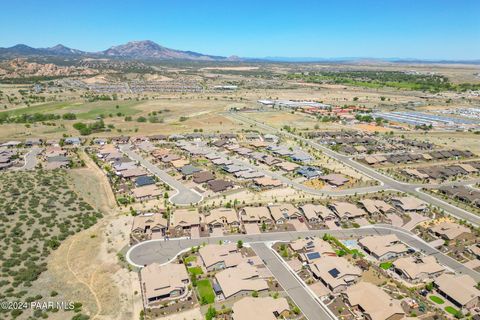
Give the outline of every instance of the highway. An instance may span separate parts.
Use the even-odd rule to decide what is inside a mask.
[[[203,197],[199,193],[184,186],[181,182],[176,180],[167,173],[156,166],[132,150],[132,146],[129,144],[119,145],[119,149],[131,159],[141,164],[145,168],[160,179],[160,180],[169,185],[172,189],[176,190],[176,194],[170,197],[169,201],[174,204],[179,205],[188,205],[195,204],[202,201]]]
[[[392,189],[404,192],[413,195],[422,200],[445,211],[446,212],[460,219],[466,220],[476,226],[480,226],[480,217],[474,214],[450,204],[442,200],[421,191],[421,187],[417,185],[400,182],[388,176],[384,175],[369,167],[354,160],[348,156],[336,152],[310,139],[307,139],[295,134],[289,133],[251,119],[237,113],[231,112],[226,114],[237,120],[254,125],[264,130],[299,140],[322,152],[332,158],[347,165],[369,177],[378,181],[382,184],[383,189]]]

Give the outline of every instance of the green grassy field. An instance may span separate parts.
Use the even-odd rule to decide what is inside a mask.
[[[449,306],[446,306],[444,310],[448,313],[455,316],[459,311],[453,307]]]
[[[385,269],[383,270],[387,270],[391,268],[393,264],[392,262],[384,262],[380,264],[380,268]]]
[[[437,296],[432,295],[431,297],[430,295],[430,300],[438,304],[443,304],[445,301],[441,298]]]
[[[201,304],[209,304],[214,302],[215,298],[215,294],[212,287],[211,283],[208,279],[204,279],[197,282],[197,289]]]
[[[102,115],[107,117],[111,114],[117,117],[117,113],[121,113],[121,116],[131,116],[141,112],[134,107],[140,103],[136,101],[97,101],[95,102],[89,102],[85,103],[79,102],[55,102],[38,105],[25,108],[21,108],[13,110],[6,110],[1,112],[6,112],[13,117],[25,114],[29,115],[37,113],[48,114],[57,114],[61,115],[67,113],[72,113],[76,114],[77,118],[83,120],[93,120]]]
[[[203,274],[203,269],[202,271],[201,267],[197,266],[198,267],[192,267],[188,268],[188,272],[193,275],[197,275],[196,276]]]

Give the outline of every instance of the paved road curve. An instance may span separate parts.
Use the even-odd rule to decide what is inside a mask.
[[[176,180],[167,173],[148,161],[138,154],[131,149],[132,146],[129,144],[119,146],[120,150],[124,153],[131,159],[140,163],[144,167],[156,176],[165,183],[175,190],[176,190],[176,194],[170,197],[170,202],[177,205],[186,205],[195,204],[201,201],[202,197],[199,193],[184,186],[181,182]]]
[[[302,311],[306,318],[310,320],[323,319],[337,319],[334,315],[329,312],[328,307],[321,303],[309,293],[308,289],[297,278],[292,272],[268,246],[264,243],[253,243],[251,246],[255,252],[264,262],[266,266],[277,280],[282,287]]]
[[[458,218],[463,219],[477,226],[480,226],[480,217],[476,215],[423,192],[421,190],[418,186],[397,181],[392,178],[382,174],[371,168],[354,160],[347,156],[338,153],[312,140],[287,132],[281,131],[278,129],[251,119],[243,115],[231,112],[227,114],[235,119],[254,125],[268,131],[300,140],[321,151],[325,154],[359,171],[373,179],[380,181],[385,189],[393,189],[414,195],[420,199],[444,210],[448,213]]]

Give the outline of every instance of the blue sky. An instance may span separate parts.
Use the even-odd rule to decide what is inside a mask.
[[[280,56],[285,57],[389,57],[439,59],[480,59],[480,0],[396,0],[360,1],[350,0],[338,1],[266,0],[214,1],[164,0],[152,1],[100,0],[20,1],[3,1],[0,12],[0,46],[5,47],[20,43],[38,47],[52,46],[59,43],[75,48],[90,51],[104,50],[110,46],[136,40],[148,39],[171,48],[228,56],[235,55],[250,57]]]

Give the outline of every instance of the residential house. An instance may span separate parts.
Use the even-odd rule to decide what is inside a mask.
[[[313,179],[318,177],[322,175],[324,173],[323,172],[320,168],[311,166],[302,166],[298,168],[297,168],[296,172],[304,177],[308,179]]]
[[[409,247],[399,240],[395,234],[387,234],[389,235],[369,236],[365,237],[359,240],[358,243],[362,249],[372,256],[378,260],[388,260],[404,255],[409,252]]]
[[[327,182],[329,184],[334,187],[338,187],[342,186],[348,182],[350,180],[343,175],[341,174],[336,174],[332,173],[334,174],[323,175],[325,176],[320,176],[320,179]]]
[[[445,268],[439,264],[434,256],[426,256],[417,258],[410,256],[402,257],[393,262],[393,266],[397,274],[401,275],[401,276],[409,281],[414,283],[434,278],[438,276],[445,271]]]
[[[176,229],[190,230],[193,227],[199,227],[200,223],[200,216],[196,210],[195,211],[191,211],[186,209],[179,209],[175,210],[171,219],[171,225]]]
[[[313,224],[322,221],[332,220],[336,218],[335,214],[329,209],[326,206],[318,204],[306,204],[300,207],[301,212],[302,211],[306,218],[309,223]]]
[[[231,208],[218,208],[210,210],[209,214],[204,216],[204,221],[207,225],[210,231],[216,228],[222,228],[220,229],[231,228],[238,228],[240,225],[240,223],[235,210]]]
[[[254,179],[254,183],[259,187],[278,187],[282,185],[282,182],[279,180],[268,177],[260,177],[262,178],[258,178]]]
[[[220,270],[227,268],[235,267],[244,261],[244,260],[235,243],[222,244],[224,245],[216,244],[210,244],[200,248],[199,253],[201,259],[203,264],[207,271]]]
[[[460,309],[471,309],[479,305],[480,290],[476,288],[477,282],[473,278],[466,274],[460,275],[456,275],[444,273],[435,279],[434,286],[437,292]]]
[[[302,216],[299,210],[289,203],[283,203],[285,204],[281,204],[269,205],[268,208],[273,219],[276,224],[283,224],[293,219],[297,219]]]
[[[399,208],[405,212],[418,212],[425,211],[427,208],[427,204],[421,200],[412,196],[406,196],[404,197],[400,197],[392,198],[392,202],[395,206]]]
[[[156,182],[154,178],[155,177],[149,176],[140,176],[135,179],[135,185],[138,187],[140,187],[155,184]]]
[[[131,233],[138,235],[146,235],[149,237],[153,234],[159,234],[163,236],[165,235],[168,228],[168,224],[167,219],[165,219],[161,213],[146,213],[144,214],[138,215],[134,217],[133,222]]]
[[[353,204],[346,202],[336,202],[331,204],[330,205],[329,203],[328,208],[334,212],[340,220],[346,220],[353,219],[365,216],[367,214],[363,209],[359,208]]]
[[[436,236],[440,237],[445,240],[465,240],[474,238],[474,236],[469,228],[465,226],[452,222],[443,222],[435,225],[430,229]]]
[[[350,307],[357,309],[358,313],[363,314],[364,318],[368,320],[398,320],[403,319],[405,315],[402,307],[399,301],[391,297],[379,287],[369,282],[358,282],[358,283],[346,289],[342,294],[345,300]]]
[[[285,298],[274,298],[269,296],[267,297],[260,297],[256,298],[252,297],[245,297],[234,303],[232,308],[233,314],[233,320],[251,320],[255,319],[268,320],[286,319],[290,314],[290,308],[288,302]]]
[[[251,295],[252,292],[262,292],[267,291],[269,287],[267,281],[259,277],[259,273],[256,267],[246,262],[244,262],[235,267],[223,270],[215,274],[215,281],[218,286],[213,286],[218,288],[217,293],[222,295],[223,299],[237,298],[243,296]]]
[[[309,266],[314,277],[319,280],[334,293],[338,293],[345,290],[349,286],[355,283],[362,274],[361,269],[354,265],[349,263],[345,258],[333,256],[324,256]]]
[[[150,306],[156,302],[165,301],[170,301],[185,298],[188,294],[189,277],[184,265],[172,263],[161,265],[156,262],[145,267],[140,270],[140,277],[141,287],[146,307]]]
[[[158,188],[155,184],[150,184],[152,185],[147,185],[135,188],[131,191],[133,196],[139,201],[151,199],[156,197],[160,197],[162,194],[162,190]]]
[[[234,187],[233,182],[219,179],[215,179],[217,180],[211,180],[207,182],[209,188],[214,192],[222,192]]]
[[[269,209],[266,207],[243,207],[239,212],[240,220],[244,223],[270,224],[274,222],[273,221],[271,217]]]
[[[193,180],[196,183],[200,184],[208,182],[215,179],[215,177],[211,172],[207,171],[200,171],[202,172],[197,172],[192,174]]]
[[[359,202],[366,211],[371,215],[375,215],[392,213],[396,211],[393,207],[384,201],[383,200],[371,199],[364,199],[359,201]]]

